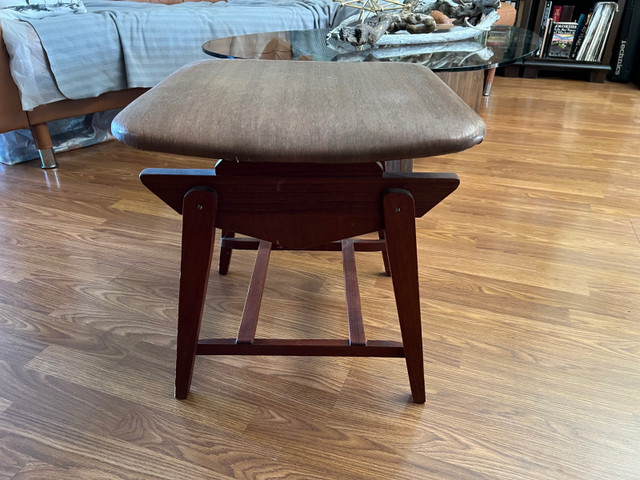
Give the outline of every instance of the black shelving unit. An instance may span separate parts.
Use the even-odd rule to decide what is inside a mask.
[[[590,82],[604,82],[606,76],[611,69],[611,58],[624,10],[626,0],[617,0],[618,10],[614,16],[606,42],[604,51],[600,62],[586,62],[566,59],[530,57],[524,60],[518,73],[527,78],[536,78],[539,71],[567,71],[588,73]],[[539,34],[545,7],[545,0],[536,0],[526,3],[521,7],[531,10],[521,13],[522,17],[528,20],[527,28]],[[553,2],[553,5],[574,5],[576,17],[580,13],[585,13],[596,4],[598,0],[558,0]],[[516,73],[512,70],[511,74]]]

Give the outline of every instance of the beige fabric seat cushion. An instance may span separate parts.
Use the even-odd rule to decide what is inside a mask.
[[[437,155],[464,150],[482,141],[486,127],[479,116],[426,67],[405,63],[356,63],[244,60],[209,60],[184,67],[127,106],[115,119],[112,126],[113,134],[122,142],[141,149],[196,156],[254,161],[341,163],[379,161]]]

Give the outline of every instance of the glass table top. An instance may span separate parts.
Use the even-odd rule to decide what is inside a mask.
[[[275,60],[342,61],[401,61],[421,64],[435,71],[456,71],[489,69],[509,64],[530,56],[539,48],[540,40],[539,36],[533,32],[516,27],[502,26],[494,26],[489,32],[485,32],[472,40],[433,44],[369,46],[355,47],[345,42],[333,39],[327,41],[326,37],[330,29],[318,29],[251,34],[211,40],[203,45],[203,49],[207,54],[220,58],[266,59]]]

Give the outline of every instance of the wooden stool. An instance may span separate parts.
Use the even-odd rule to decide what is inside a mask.
[[[225,159],[215,170],[145,169],[141,174],[142,183],[183,217],[175,397],[185,399],[189,390],[196,355],[304,355],[405,357],[414,403],[424,403],[425,395],[415,227],[415,218],[422,216],[458,187],[457,175],[444,173],[386,173],[379,162],[449,153],[469,148],[483,140],[485,127],[481,119],[426,67],[403,63],[327,63],[245,60],[218,60],[202,62],[183,68],[129,105],[114,119],[113,134],[124,143],[146,150]],[[338,241],[342,247],[348,303],[349,339],[338,340],[255,339],[255,334],[270,249],[305,249]],[[259,238],[259,250],[237,338],[198,339],[213,250],[215,228]],[[383,230],[403,342],[365,339],[355,269],[353,237]]]

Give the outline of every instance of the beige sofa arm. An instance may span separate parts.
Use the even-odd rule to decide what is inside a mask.
[[[9,65],[9,56],[2,39],[2,31],[0,26],[0,126],[0,133],[23,128],[27,128],[29,125],[27,116],[22,109],[19,95],[19,91],[12,78]]]

